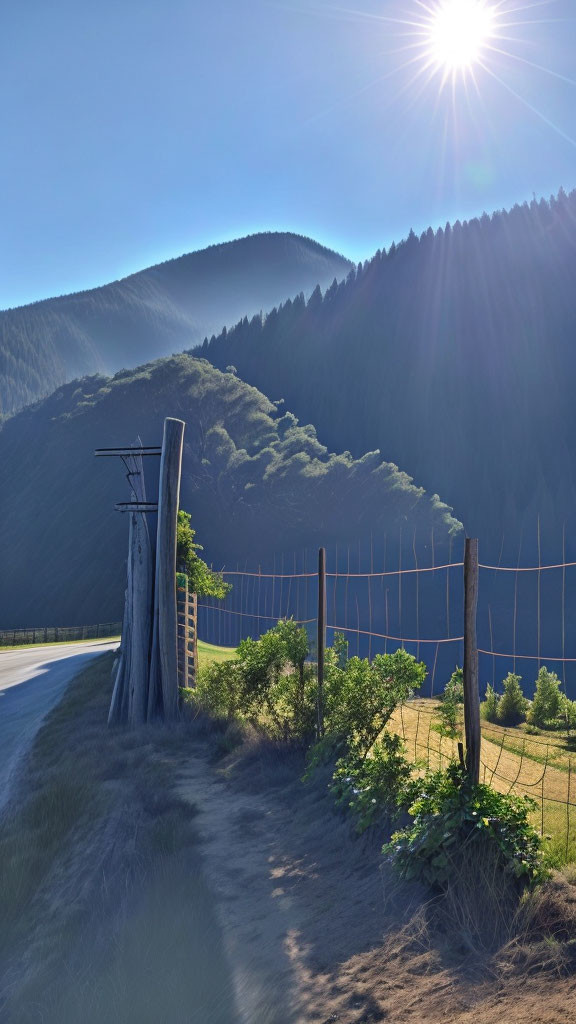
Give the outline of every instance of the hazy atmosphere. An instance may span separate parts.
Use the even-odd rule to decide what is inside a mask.
[[[103,0],[97,5],[31,0],[0,10],[0,238],[0,1024],[576,1024],[576,11],[568,0],[370,0],[350,6],[326,0]]]

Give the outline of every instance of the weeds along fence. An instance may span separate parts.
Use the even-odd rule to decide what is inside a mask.
[[[0,646],[17,646],[33,644],[68,642],[78,640],[85,640],[120,636],[122,629],[122,622],[69,627],[41,627],[25,629],[4,630],[0,632]]]
[[[396,551],[397,565],[377,564],[372,547],[328,551],[326,571],[326,630],[328,646],[338,631],[349,640],[349,654],[368,658],[403,647],[427,665],[428,675],[422,694],[395,714],[393,725],[418,763],[438,768],[457,753],[456,741],[440,735],[436,699],[456,666],[463,664],[463,555],[460,547],[436,564],[433,545],[428,548],[427,564],[414,547],[411,558]],[[478,644],[481,694],[489,682],[497,688],[510,670],[521,676],[526,695],[531,697],[536,676],[542,665],[558,674],[569,697],[576,698],[576,563],[564,560],[550,564],[508,565],[479,563]],[[480,765],[481,779],[500,791],[528,795],[536,802],[535,821],[544,834],[551,833],[559,859],[576,858],[576,736],[551,732],[532,737],[522,731],[483,723]],[[202,599],[198,605],[198,631],[203,640],[234,648],[244,636],[258,636],[282,618],[292,618],[307,628],[312,661],[316,658],[319,577],[315,550],[293,555],[279,555],[270,567],[224,569],[224,576],[234,587],[224,602]]]
[[[573,737],[551,733],[548,737],[527,735],[522,732],[482,722],[480,779],[502,793],[513,793],[530,797],[536,805],[531,818],[543,835],[549,835],[554,854],[559,861],[576,861],[576,733]],[[419,766],[434,769],[442,768],[451,760],[458,758],[457,740],[442,734],[440,721],[431,702],[416,698],[397,710],[391,722],[392,729],[402,737],[408,752]]]

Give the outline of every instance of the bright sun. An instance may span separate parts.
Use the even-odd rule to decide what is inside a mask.
[[[445,73],[466,72],[481,60],[491,40],[496,35],[496,8],[483,0],[440,0],[430,12],[428,23],[428,42],[427,49],[430,62]]]

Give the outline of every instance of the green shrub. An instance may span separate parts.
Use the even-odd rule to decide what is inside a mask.
[[[494,688],[489,683],[486,690],[485,700],[481,706],[481,713],[485,720],[492,723],[496,723],[498,720],[498,704],[499,698]]]
[[[565,726],[565,716],[562,720],[562,714],[566,709],[566,698],[560,691],[561,682],[556,674],[548,671],[546,667],[541,667],[536,682],[536,689],[528,717],[529,722],[541,728],[556,728]]]
[[[525,726],[525,732],[530,735],[534,735],[537,736],[541,735],[541,730],[536,726],[532,724],[528,723]]]
[[[185,704],[195,705],[201,710],[214,717],[220,717],[231,718],[241,713],[243,702],[243,682],[241,664],[237,659],[223,662],[213,662],[201,669],[198,674],[196,688],[182,691]]]
[[[441,735],[453,739],[459,739],[461,732],[461,713],[464,703],[463,670],[457,667],[446,684],[440,705],[436,708],[440,718],[439,726],[434,726]]]
[[[397,707],[411,697],[415,689],[421,686],[426,676],[426,666],[401,648],[391,654],[376,655],[372,662],[354,657],[343,663],[341,640],[329,654],[326,665],[325,684],[325,727],[327,731],[347,738],[351,747],[355,747],[365,756],[383,731]]]
[[[309,739],[313,736],[316,711],[316,686],[313,671],[305,666],[308,649],[307,632],[292,620],[280,622],[257,640],[249,638],[242,641],[237,649],[242,683],[241,710],[245,715],[266,725],[269,732],[278,738],[285,739],[294,738]]]
[[[385,731],[371,749],[370,755],[366,757],[355,746],[336,763],[331,790],[338,804],[350,809],[356,820],[357,831],[362,832],[383,817],[394,817],[402,806],[403,798],[413,767],[404,756],[404,747],[400,737]]]
[[[515,726],[524,721],[529,706],[529,702],[524,696],[520,684],[521,677],[513,673],[509,673],[503,683],[504,692],[498,701],[497,712],[497,716],[500,723],[507,726]]]
[[[536,883],[546,875],[540,838],[527,817],[536,806],[529,798],[501,794],[483,784],[472,786],[458,764],[452,764],[448,770],[430,773],[418,783],[419,793],[409,810],[413,820],[412,824],[394,834],[383,850],[404,879],[415,879],[440,889],[445,888],[465,853],[469,853],[472,844],[495,844],[500,868],[527,885]]]

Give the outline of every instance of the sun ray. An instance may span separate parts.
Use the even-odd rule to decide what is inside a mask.
[[[524,64],[534,69],[565,82],[571,86],[576,87],[576,80],[570,78],[549,68],[547,68],[517,54],[495,47],[491,46],[490,50],[511,59]]]
[[[536,116],[568,143],[576,148],[576,140],[571,137],[541,111],[532,104],[494,71],[488,65],[482,64],[483,69],[512,95]]]

